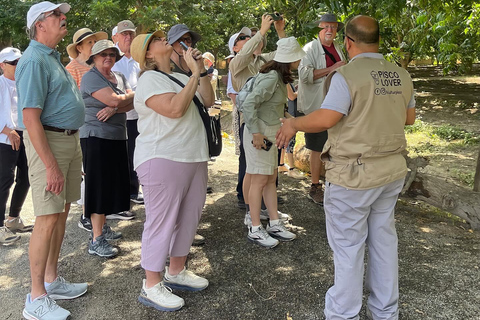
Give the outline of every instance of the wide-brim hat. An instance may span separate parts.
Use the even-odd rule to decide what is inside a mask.
[[[155,32],[150,34],[141,34],[136,36],[133,40],[130,47],[130,52],[133,59],[138,62],[141,70],[145,70],[145,62],[146,58],[145,58],[149,45],[154,37],[161,37],[159,38],[165,37],[165,32],[159,30]]]
[[[244,34],[250,36],[251,36],[251,32],[250,28],[246,27],[242,27],[242,29],[238,32],[231,36],[228,43],[230,54],[234,55],[233,47],[235,46],[235,42],[240,34]]]
[[[184,24],[178,24],[171,27],[167,34],[167,40],[170,45],[172,45],[186,33],[190,33],[192,40],[192,46],[193,46],[199,41],[203,38],[201,38],[200,34],[199,34],[191,30]]]
[[[55,9],[59,8],[62,13],[65,14],[71,9],[70,5],[66,3],[55,4],[51,2],[47,1],[43,1],[43,2],[38,3],[31,6],[27,13],[27,28],[30,29],[39,16],[43,13],[55,10]]]
[[[277,62],[284,63],[291,63],[302,59],[306,54],[299,44],[295,37],[289,37],[287,38],[283,38],[277,41],[277,50],[275,56],[273,60]]]
[[[338,21],[335,15],[331,13],[327,13],[327,14],[322,15],[319,20],[318,20],[313,23],[318,26],[321,22],[325,22],[338,23],[337,31],[339,31],[344,27],[344,23]]]
[[[0,51],[0,63],[9,62],[14,61],[20,58],[22,55],[20,50],[16,48],[11,47],[7,47]]]
[[[108,49],[114,49],[116,53],[116,58],[115,62],[118,62],[123,56],[123,55],[120,51],[114,44],[111,40],[101,40],[97,42],[96,42],[92,48],[92,52],[89,58],[86,62],[86,63],[90,65],[93,63],[94,57],[96,55]]]
[[[82,28],[75,32],[73,36],[73,43],[68,45],[67,48],[67,52],[69,56],[73,59],[75,59],[78,55],[78,51],[76,50],[76,46],[84,40],[89,39],[87,38],[95,37],[96,41],[107,39],[108,39],[108,35],[107,33],[102,31],[95,33],[93,33],[91,29],[87,28]]]

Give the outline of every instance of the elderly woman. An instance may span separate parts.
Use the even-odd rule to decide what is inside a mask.
[[[205,289],[209,281],[185,269],[185,262],[199,222],[206,197],[208,149],[205,129],[198,108],[192,100],[196,96],[206,106],[212,106],[215,100],[209,77],[200,77],[201,70],[204,70],[201,54],[197,49],[190,48],[183,53],[186,62],[192,73],[190,77],[177,73],[172,73],[170,66],[170,58],[173,48],[166,40],[163,31],[158,31],[152,34],[139,35],[133,40],[131,48],[132,57],[138,62],[142,71],[138,81],[137,91],[134,102],[135,108],[139,115],[138,125],[139,133],[134,159],[134,165],[144,192],[146,218],[142,239],[141,264],[147,274],[138,301],[159,310],[170,311],[181,309],[185,301],[172,293],[170,289],[197,291]],[[170,255],[170,267],[165,267],[166,257]]]
[[[249,228],[247,239],[255,243],[268,248],[276,247],[280,241],[290,241],[296,238],[295,234],[287,230],[278,215],[277,204],[276,180],[278,167],[278,152],[273,144],[275,140],[275,135],[280,126],[279,119],[285,117],[284,107],[287,101],[287,84],[293,81],[291,71],[297,68],[301,59],[305,54],[294,37],[280,39],[277,43],[277,49],[274,59],[262,66],[255,81],[253,90],[246,98],[243,104],[245,124],[243,136],[244,146],[247,165],[246,172],[250,177],[244,180],[243,191],[246,201],[250,206],[250,217],[247,212],[245,220]],[[262,194],[269,214],[269,221],[265,230],[261,224],[260,217]]]
[[[78,29],[73,36],[73,43],[67,46],[67,51],[69,56],[72,60],[70,62],[66,67],[67,71],[71,74],[80,89],[81,80],[84,74],[90,70],[91,66],[86,63],[89,58],[91,54],[91,50],[93,46],[97,41],[101,40],[108,39],[108,34],[104,32],[100,32],[94,33],[90,29],[86,28]]]
[[[85,173],[85,216],[91,219],[93,235],[88,247],[88,252],[103,257],[114,257],[119,251],[114,247],[106,240],[114,240],[120,238],[121,234],[114,232],[105,224],[106,215],[129,210],[129,178],[128,161],[126,145],[126,112],[132,109],[134,93],[130,88],[124,76],[111,70],[116,61],[121,58],[120,52],[110,40],[100,40],[93,45],[91,55],[86,63],[94,66],[83,76],[80,90],[86,106],[85,124],[80,128],[80,139],[83,155],[83,165]]]

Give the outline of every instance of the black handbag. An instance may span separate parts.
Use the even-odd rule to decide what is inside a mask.
[[[207,109],[205,107],[201,102],[195,94],[193,100],[193,101],[197,107],[205,128],[207,137],[209,152],[210,157],[215,157],[220,155],[222,150],[222,141],[221,130],[220,115],[216,116],[210,116]],[[165,75],[183,88],[186,86],[179,80],[160,70],[155,70]]]

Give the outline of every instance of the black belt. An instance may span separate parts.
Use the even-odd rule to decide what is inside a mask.
[[[44,125],[43,126],[44,130],[49,131],[58,132],[62,132],[66,134],[67,135],[71,135],[75,134],[78,130],[63,129],[50,126]]]

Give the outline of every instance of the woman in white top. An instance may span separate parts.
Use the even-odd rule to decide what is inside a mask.
[[[138,123],[139,136],[137,137],[134,158],[134,165],[144,192],[146,218],[142,239],[141,265],[145,270],[146,275],[139,299],[142,303],[160,310],[171,311],[180,309],[184,304],[184,300],[173,294],[165,286],[175,289],[197,291],[205,289],[209,281],[185,269],[185,262],[199,222],[206,197],[205,192],[207,185],[207,162],[209,158],[206,132],[197,107],[192,100],[196,96],[206,107],[214,104],[213,91],[208,77],[200,78],[200,72],[203,68],[201,53],[196,49],[189,48],[184,54],[185,61],[192,72],[191,76],[171,72],[170,59],[173,48],[166,40],[162,30],[154,33],[138,35],[133,41],[131,47],[131,55],[139,64],[141,71],[133,104],[139,116]],[[165,268],[165,261],[170,255],[170,266]]]

